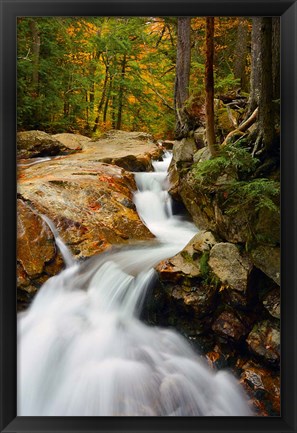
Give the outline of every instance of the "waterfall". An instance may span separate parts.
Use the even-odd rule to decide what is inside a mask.
[[[179,252],[197,232],[197,228],[172,212],[171,200],[167,190],[167,170],[171,156],[168,152],[162,161],[154,162],[154,173],[135,173],[138,189],[134,198],[139,215],[158,240],[143,246],[114,247],[107,251],[82,263],[75,263],[56,231],[51,221],[44,217],[51,229],[67,265],[66,269],[46,282],[39,291],[29,309],[18,316],[18,416],[233,416],[250,415],[245,396],[233,377],[227,372],[214,373],[193,350],[186,340],[174,331],[146,325],[138,320],[146,294],[155,281],[156,274],[153,268],[158,262]]]

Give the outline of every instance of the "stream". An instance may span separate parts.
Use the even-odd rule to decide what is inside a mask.
[[[184,247],[198,231],[197,227],[180,216],[174,214],[168,188],[167,171],[172,156],[169,152],[164,155],[163,161],[153,161],[154,172],[134,174],[138,189],[134,196],[134,201],[141,219],[156,237],[156,240],[134,246],[116,246],[105,252],[84,262],[76,262],[49,219],[44,217],[53,233],[66,265],[65,270],[48,280],[41,288],[27,311],[18,315],[18,416],[240,416],[251,415],[245,395],[231,374],[223,371],[214,372],[181,335],[172,330],[149,326],[143,323],[139,319],[147,293],[156,281],[155,265],[165,258],[172,257]]]

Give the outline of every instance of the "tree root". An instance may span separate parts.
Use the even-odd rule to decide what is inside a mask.
[[[258,107],[257,107],[248,119],[241,124],[238,128],[233,131],[230,132],[227,136],[222,144],[222,146],[225,146],[230,140],[233,136],[239,133],[243,133],[241,134],[244,135],[244,132],[251,126],[256,122],[257,118],[258,111]]]

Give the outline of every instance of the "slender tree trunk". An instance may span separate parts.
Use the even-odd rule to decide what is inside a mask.
[[[111,98],[111,117],[112,125],[112,129],[116,129],[116,99],[114,95]]]
[[[116,129],[120,130],[121,129],[122,119],[123,101],[124,91],[124,84],[125,74],[127,62],[126,54],[125,53],[122,60],[121,71],[121,82],[119,92],[119,101],[117,118]]]
[[[109,82],[109,84],[106,99],[104,106],[103,117],[103,122],[106,123],[107,119],[108,108],[109,106],[110,97],[112,89],[113,82],[112,77],[110,77]]]
[[[207,142],[211,155],[214,156],[217,154],[218,149],[216,145],[215,131],[214,120],[214,77],[213,70],[214,48],[214,17],[206,17],[206,52],[205,75],[205,87],[206,109],[206,136]]]
[[[40,48],[40,34],[35,20],[34,18],[30,20],[30,29],[32,37],[32,45],[31,43],[33,56],[32,59],[32,77],[33,89],[35,96],[38,96],[39,88],[39,70]]]
[[[273,100],[279,100],[280,98],[280,17],[273,17],[272,20],[272,66],[273,88]]]
[[[95,121],[94,127],[93,128],[93,132],[96,132],[99,123],[100,115],[102,108],[103,108],[106,95],[107,88],[109,77],[109,67],[108,62],[105,67],[105,76],[104,80],[102,93],[100,101],[98,105],[97,115]]]
[[[252,28],[251,45],[252,55],[251,74],[250,91],[249,104],[248,108],[247,119],[254,111],[259,103],[260,81],[260,54],[261,48],[260,44],[261,26],[261,17],[254,17],[252,20]]]
[[[240,18],[238,28],[237,35],[237,39],[235,47],[234,56],[234,77],[240,80],[240,86],[241,90],[246,91],[247,89],[247,79],[245,71],[246,63],[247,59],[248,45],[248,29],[247,22],[245,18]]]
[[[179,139],[187,135],[188,131],[186,112],[183,109],[185,101],[189,98],[189,82],[190,72],[191,50],[190,26],[191,22],[191,17],[178,17],[177,38],[176,76],[175,83],[174,101],[176,116],[175,136]]]
[[[274,131],[273,98],[273,89],[272,66],[272,18],[268,17],[263,17],[261,20],[261,49],[260,76],[259,109],[259,131],[262,138],[262,146],[267,150],[272,144],[274,136]]]

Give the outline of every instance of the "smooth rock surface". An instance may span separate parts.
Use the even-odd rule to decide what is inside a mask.
[[[246,292],[248,285],[248,279],[253,267],[252,263],[247,256],[241,254],[236,246],[230,243],[218,243],[211,249],[209,261],[209,265],[214,273],[222,282],[227,284],[230,288],[242,292]]]
[[[49,134],[42,131],[35,130],[31,131],[17,132],[17,155],[18,159],[62,155],[73,153],[73,149],[66,146],[60,141]]]

